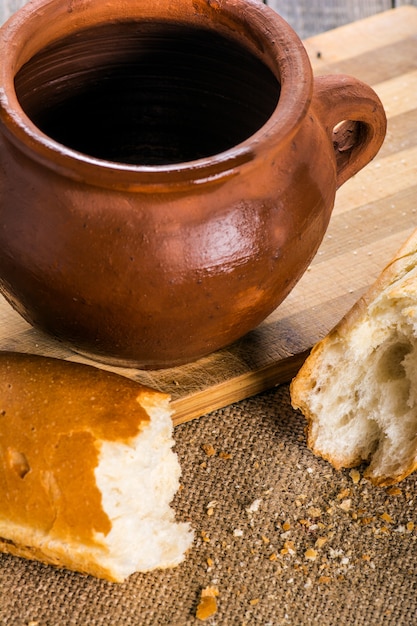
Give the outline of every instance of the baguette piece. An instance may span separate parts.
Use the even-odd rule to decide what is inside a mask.
[[[292,406],[301,410],[307,420],[308,445],[314,453],[329,461],[337,469],[356,466],[365,461],[368,465],[364,475],[374,484],[385,486],[399,482],[417,468],[417,229],[404,244],[392,261],[383,271],[375,283],[326,337],[315,345],[290,387]]]
[[[170,503],[179,486],[180,467],[173,449],[173,426],[168,396],[142,386],[122,376],[90,366],[46,357],[13,353],[0,353],[0,551],[85,573],[119,583],[134,572],[174,566],[181,562],[194,537],[187,523],[176,523]]]

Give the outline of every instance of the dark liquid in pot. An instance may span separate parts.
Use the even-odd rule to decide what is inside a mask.
[[[59,41],[42,50],[21,68],[15,79],[15,87],[20,104],[32,121],[47,135],[70,148],[97,158],[123,163],[142,165],[162,165],[189,161],[218,154],[238,144],[256,132],[270,117],[279,99],[280,85],[268,67],[242,46],[212,31],[165,23],[127,22],[102,26],[82,31]]]

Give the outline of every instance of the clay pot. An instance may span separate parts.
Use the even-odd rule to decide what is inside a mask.
[[[167,367],[193,360],[233,342],[265,319],[288,294],[313,258],[328,225],[337,187],[368,163],[380,148],[387,124],[381,103],[371,88],[352,78],[338,75],[313,79],[308,57],[297,35],[273,10],[253,0],[35,0],[16,13],[1,30],[0,53],[0,272],[2,293],[27,321],[83,353],[108,362],[147,368]]]

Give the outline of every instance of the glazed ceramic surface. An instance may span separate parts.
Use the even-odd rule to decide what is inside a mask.
[[[167,367],[193,360],[233,342],[264,320],[288,294],[308,266],[323,238],[333,207],[337,187],[373,159],[384,139],[386,122],[381,103],[371,88],[349,76],[329,76],[313,79],[308,57],[298,37],[276,13],[256,0],[106,0],[35,0],[16,13],[0,32],[0,290],[26,320],[83,353],[108,362],[148,368]]]

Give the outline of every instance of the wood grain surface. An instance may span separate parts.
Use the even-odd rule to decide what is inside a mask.
[[[308,39],[305,43],[316,74],[349,73],[372,85],[382,100],[388,116],[388,133],[383,147],[375,160],[340,189],[329,228],[317,255],[301,280],[287,299],[263,324],[234,345],[189,365],[162,371],[145,371],[96,365],[111,370],[171,394],[175,411],[175,424],[195,418],[289,380],[295,374],[312,345],[326,334],[374,280],[406,238],[417,226],[417,7],[406,6],[379,14]],[[30,327],[5,301],[0,301],[0,349],[38,353],[86,363],[93,363],[71,352],[64,346]]]

